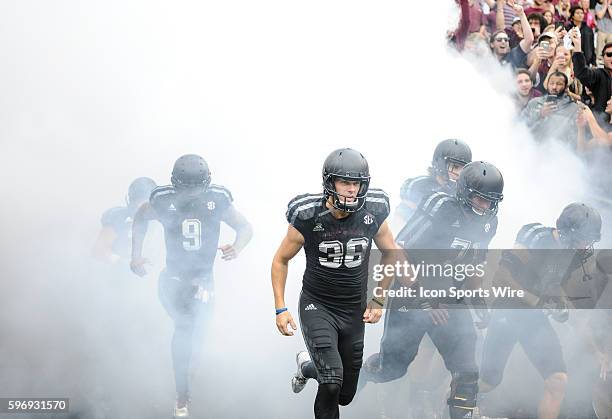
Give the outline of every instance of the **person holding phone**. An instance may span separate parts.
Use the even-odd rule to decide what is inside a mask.
[[[579,110],[578,105],[567,95],[568,79],[566,75],[559,70],[549,75],[548,82],[547,94],[541,97],[530,100],[526,107],[521,113],[521,119],[523,119],[531,130],[534,137],[537,141],[543,141],[549,139],[554,139],[575,146],[577,135],[577,129],[576,120]]]

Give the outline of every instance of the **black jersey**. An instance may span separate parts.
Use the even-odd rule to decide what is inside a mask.
[[[437,192],[447,192],[447,188],[443,185],[439,184],[434,176],[423,176],[407,179],[402,185],[400,189],[400,195],[401,201],[397,208],[398,213],[406,220],[410,218],[414,213],[417,205],[421,202],[423,198]]]
[[[372,240],[389,214],[390,206],[387,194],[383,190],[370,188],[367,194],[365,205],[359,210],[342,219],[335,218],[326,206],[326,197],[322,194],[311,194],[299,195],[288,203],[287,219],[305,238],[304,248],[307,262],[303,278],[303,292],[311,297],[332,305],[357,305],[365,301],[367,284],[369,255],[372,247]]]
[[[404,249],[456,249],[460,250],[487,249],[490,242],[496,233],[497,225],[497,217],[486,218],[470,214],[463,210],[459,201],[454,197],[442,192],[436,192],[423,199],[414,215],[410,218],[397,237],[397,241]]]
[[[213,264],[217,251],[221,221],[224,214],[232,204],[232,194],[224,186],[210,185],[204,192],[197,196],[186,199],[181,197],[172,186],[164,186],[156,188],[151,194],[150,203],[157,215],[157,219],[163,224],[166,247],[166,266],[172,272],[181,273],[204,272],[212,270]]]
[[[115,232],[117,236],[112,244],[112,249],[113,253],[126,258],[130,256],[131,242],[131,235],[133,218],[137,208],[127,207],[114,207],[105,211],[101,218],[101,223],[103,227],[110,228]]]
[[[541,296],[545,294],[558,294],[558,289],[574,270],[580,267],[580,261],[575,250],[565,249],[553,234],[555,228],[536,223],[532,223],[524,226],[518,231],[515,243],[529,250],[523,250],[503,251],[502,262],[510,271],[517,282],[526,290],[536,295]]]

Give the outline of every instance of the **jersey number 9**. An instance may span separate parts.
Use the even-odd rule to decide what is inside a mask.
[[[195,251],[200,249],[202,244],[201,237],[201,221],[197,219],[185,219],[182,223],[182,231],[183,237],[187,240],[183,240],[183,246],[184,250],[189,251]]]

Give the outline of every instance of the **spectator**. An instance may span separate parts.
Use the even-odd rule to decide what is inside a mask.
[[[564,73],[556,72],[550,75],[548,83],[548,93],[547,95],[530,100],[522,112],[521,117],[527,124],[530,128],[534,137],[538,141],[542,141],[550,138],[554,138],[574,147],[575,147],[577,139],[577,118],[579,109],[577,104],[573,102],[566,93],[567,85],[567,78]]]
[[[541,92],[533,88],[533,83],[531,79],[530,74],[526,69],[517,69],[516,74],[517,91],[515,97],[515,102],[518,110],[522,111],[530,100],[534,98],[542,96]]]
[[[469,11],[469,7],[468,0],[461,0],[458,1],[461,11],[459,24],[456,30],[452,34],[452,40],[459,51],[463,50],[468,34],[470,23]]]
[[[594,34],[591,28],[590,29],[584,21],[585,15],[583,9],[579,6],[573,6],[570,10],[570,15],[571,21],[569,29],[574,28],[579,28],[581,37],[581,49],[588,65],[596,65],[596,58],[594,48]]]
[[[550,10],[546,10],[543,14],[543,16],[546,22],[546,26],[551,25],[554,23],[554,15],[552,11]]]
[[[590,7],[590,0],[580,0],[579,4],[583,10],[585,15],[584,21],[589,28],[593,30],[594,30],[596,26],[596,22],[595,15],[591,12]]]
[[[494,54],[499,60],[503,64],[509,63],[514,69],[525,65],[527,54],[530,50],[533,42],[533,35],[530,29],[529,23],[521,5],[514,5],[515,12],[520,19],[524,35],[524,38],[520,41],[519,45],[512,49],[510,49],[509,38],[504,30],[499,30],[493,33],[490,38],[490,45]]]
[[[512,6],[504,0],[497,0],[496,9],[496,30],[504,30],[509,37],[510,41],[510,49],[515,48],[520,42],[524,36],[521,24],[521,19],[516,15]],[[508,24],[508,9],[512,9],[512,15],[515,16]]]
[[[508,2],[504,0],[496,0],[496,11],[502,11],[504,18],[504,24],[503,28],[498,26],[497,28],[498,30],[511,27],[514,23],[520,21],[513,8],[514,2]]]
[[[533,2],[533,6],[529,7],[524,10],[527,15],[531,15],[532,13],[536,13],[543,14],[544,12],[548,10],[552,10],[552,5],[548,3],[544,0],[534,0]]]
[[[583,103],[591,109],[593,109],[595,103],[595,99],[592,92],[588,87],[584,86],[583,87],[583,91],[581,97],[581,102]]]
[[[575,101],[580,101],[582,92],[582,86],[579,80],[576,79],[571,58],[571,52],[562,45],[557,45],[557,46],[554,52],[554,57],[550,68],[543,85],[546,90],[550,75],[558,71],[564,73],[568,79],[568,89],[567,94]]]
[[[555,32],[546,32],[539,37],[537,47],[532,50],[529,57],[531,63],[529,69],[531,76],[534,81],[534,86],[543,93],[547,92],[542,84],[548,73],[553,61],[554,52],[557,44],[557,38]]]
[[[582,104],[577,119],[578,132],[577,141],[577,151],[580,153],[584,153],[595,148],[602,147],[608,148],[608,147],[612,146],[612,132],[606,132],[599,124],[596,118],[590,109],[586,106]],[[585,128],[588,128],[591,134],[591,139],[586,141]],[[612,108],[610,103],[608,108]],[[608,110],[612,113],[612,109]]]
[[[612,41],[612,7],[611,0],[599,0],[599,3],[595,7],[597,26],[598,30],[597,35],[597,46],[596,50],[597,58],[597,64],[601,66],[603,65],[602,50],[604,45]]]
[[[469,25],[468,34],[476,32],[485,33],[485,29],[486,17],[482,10],[482,8],[479,0],[468,0],[469,12],[469,19],[470,23]]]
[[[538,39],[543,32],[545,27],[547,26],[544,18],[541,14],[537,13],[529,14],[527,19],[534,37],[534,39]]]
[[[593,94],[595,101],[592,109],[597,113],[604,113],[607,103],[611,96],[612,88],[612,43],[607,43],[602,49],[603,60],[604,68],[588,68],[586,58],[582,51],[582,43],[578,32],[573,29],[570,33],[574,48],[572,59],[575,75],[583,85],[589,88]]]
[[[570,13],[571,5],[570,0],[559,0],[559,1],[555,8],[555,19],[554,17],[555,22],[561,22],[566,28],[570,22]]]
[[[512,23],[510,27],[505,28],[505,30],[510,39],[510,47],[513,48],[517,46],[523,38],[524,36],[521,24],[521,21],[519,17],[516,17]]]

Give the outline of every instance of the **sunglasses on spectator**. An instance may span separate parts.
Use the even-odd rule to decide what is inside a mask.
[[[606,52],[604,55],[609,58],[611,58],[612,56],[612,51],[610,52]]]
[[[496,40],[494,41],[501,42],[509,42],[509,38],[507,37],[498,37],[494,39]]]

